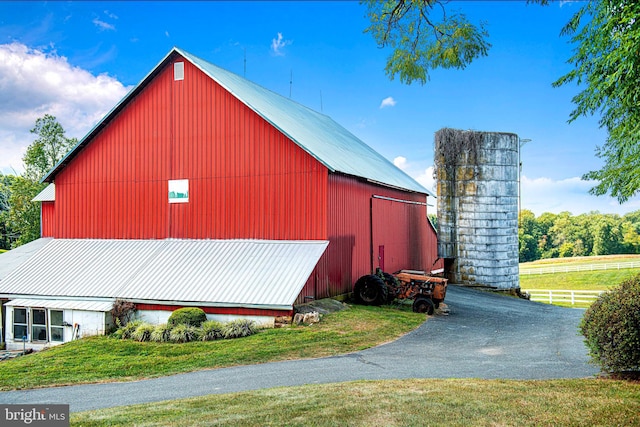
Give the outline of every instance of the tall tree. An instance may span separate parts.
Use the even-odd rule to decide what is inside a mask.
[[[47,114],[45,116],[36,120],[35,126],[30,132],[36,135],[36,138],[28,148],[23,159],[25,167],[25,172],[23,176],[34,181],[40,181],[66,154],[72,148],[77,144],[77,138],[66,138],[64,129],[54,116]]]
[[[555,87],[574,82],[584,85],[584,89],[573,98],[575,108],[570,116],[570,123],[581,116],[601,114],[599,125],[607,130],[608,136],[605,144],[597,149],[596,154],[606,162],[600,170],[588,172],[583,178],[600,181],[591,191],[593,195],[611,194],[622,204],[640,191],[640,84],[640,5],[636,0],[596,0],[587,2],[573,17],[563,30],[563,34],[572,36],[571,41],[578,45],[569,61],[575,68],[555,82]]]
[[[20,246],[40,237],[40,204],[31,200],[46,186],[39,182],[67,153],[77,142],[76,138],[66,138],[64,130],[55,117],[48,114],[36,120],[35,126],[31,131],[37,137],[28,148],[23,158],[25,169],[23,175],[14,179],[10,186],[9,209],[7,216],[7,228],[10,228],[16,240],[12,243],[12,247]]]
[[[429,80],[429,70],[437,68],[452,68],[463,69],[475,59],[487,55],[490,45],[487,40],[488,34],[484,23],[472,24],[463,13],[448,14],[445,5],[445,1],[435,0],[363,0],[371,24],[365,31],[372,35],[380,47],[389,47],[393,49],[387,60],[385,71],[392,80],[398,74],[402,83],[410,84],[415,80],[423,84]]]

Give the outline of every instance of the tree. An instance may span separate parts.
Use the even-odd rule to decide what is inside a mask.
[[[623,246],[622,244],[623,240],[622,232],[620,228],[621,220],[617,215],[601,215],[594,220],[594,241],[592,255],[600,255],[617,254],[622,252]]]
[[[410,84],[415,80],[423,84],[429,79],[429,70],[437,68],[452,68],[463,69],[475,59],[487,55],[490,45],[487,40],[488,33],[483,22],[477,26],[470,23],[464,14],[458,13],[447,15],[443,0],[363,0],[371,25],[364,31],[372,34],[379,47],[390,47],[394,50],[387,60],[385,71],[392,80],[398,74],[402,83]],[[432,15],[433,9],[438,9],[441,14],[440,20]]]
[[[31,201],[46,185],[21,176],[15,178],[11,186],[11,194],[9,201],[11,208],[9,211],[8,220],[9,227],[17,238],[12,244],[12,247],[16,247],[32,241],[38,239],[41,233],[40,226],[40,207],[38,202]]]
[[[23,159],[25,167],[25,172],[23,176],[34,181],[39,181],[65,156],[67,152],[77,144],[77,138],[66,138],[64,130],[53,115],[45,114],[45,116],[36,120],[35,126],[30,132],[38,136],[34,142],[29,146]]]
[[[67,153],[78,141],[74,138],[66,138],[64,130],[54,116],[47,114],[43,117],[37,119],[34,128],[30,131],[37,136],[33,143],[28,147],[23,159],[25,170],[22,176],[15,177],[9,188],[10,194],[8,199],[9,211],[5,216],[7,224],[16,240],[12,243],[12,247],[20,246],[40,237],[40,204],[31,200],[46,186],[39,182]]]
[[[538,245],[538,240],[540,236],[539,228],[537,225],[534,213],[528,210],[522,210],[519,215],[519,228],[518,232],[519,246],[519,262],[527,262],[536,260],[540,258],[540,251]]]
[[[11,190],[11,186],[16,176],[0,174],[0,249],[10,249],[11,243],[15,239],[9,223],[9,219]]]
[[[575,68],[553,83],[557,87],[573,82],[587,86],[573,98],[575,108],[570,115],[569,123],[581,116],[601,114],[599,125],[607,130],[608,136],[604,145],[597,148],[596,155],[606,162],[600,170],[587,172],[582,178],[600,182],[589,191],[596,195],[612,194],[622,204],[640,191],[640,84],[640,55],[640,4],[635,0],[599,0],[588,2],[576,13],[562,31],[563,35],[572,35],[571,41],[578,45],[569,61]]]

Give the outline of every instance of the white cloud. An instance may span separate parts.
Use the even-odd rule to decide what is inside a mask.
[[[399,157],[394,158],[393,162],[395,166],[403,170],[405,170],[407,166],[407,160],[406,158],[402,156],[397,156]]]
[[[20,43],[0,44],[0,171],[7,173],[22,172],[22,158],[27,147],[34,139],[30,131],[33,127],[37,118],[50,114],[55,116],[66,131],[68,137],[82,138],[128,91],[119,81],[105,74],[96,76],[85,70],[68,63],[67,58],[30,48]]]
[[[104,13],[106,16],[112,19],[118,19],[118,16],[113,13],[107,10],[105,10]]]
[[[115,26],[99,19],[98,17],[97,17],[92,20],[92,23],[98,27],[101,31],[108,30],[115,31]]]
[[[392,98],[394,97],[388,97],[384,99],[383,99],[379,107],[381,109],[385,108],[386,107],[392,107],[396,105],[396,101]]]
[[[414,179],[424,187],[429,190],[434,194],[436,194],[436,182],[434,178],[434,167],[430,166],[422,171],[422,172],[417,174]]]
[[[104,20],[100,19],[99,17],[95,17],[92,21],[92,23],[98,27],[101,31],[109,30],[110,31],[115,31],[116,29],[115,25],[109,23]],[[111,14],[108,10],[104,10],[104,15],[108,18],[112,20],[117,20],[118,16],[112,13]]]
[[[285,55],[283,51],[284,47],[288,45],[292,44],[292,41],[284,39],[282,33],[278,32],[277,34],[277,38],[272,39],[271,45],[271,49],[273,53],[277,56],[283,56]]]

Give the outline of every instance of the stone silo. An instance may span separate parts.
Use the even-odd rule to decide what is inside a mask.
[[[451,282],[471,286],[487,287],[499,290],[519,290],[518,218],[519,136],[509,133],[464,131],[444,128],[435,133],[435,171],[437,182],[438,210],[438,255],[444,259],[446,273]]]

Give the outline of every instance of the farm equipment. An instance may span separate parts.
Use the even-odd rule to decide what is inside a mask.
[[[431,315],[445,298],[447,285],[447,279],[426,274],[424,271],[406,270],[401,270],[393,274],[387,273],[378,268],[375,274],[362,276],[356,282],[354,286],[354,298],[357,303],[368,305],[380,305],[391,302],[395,299],[406,299],[413,300],[413,311]]]

